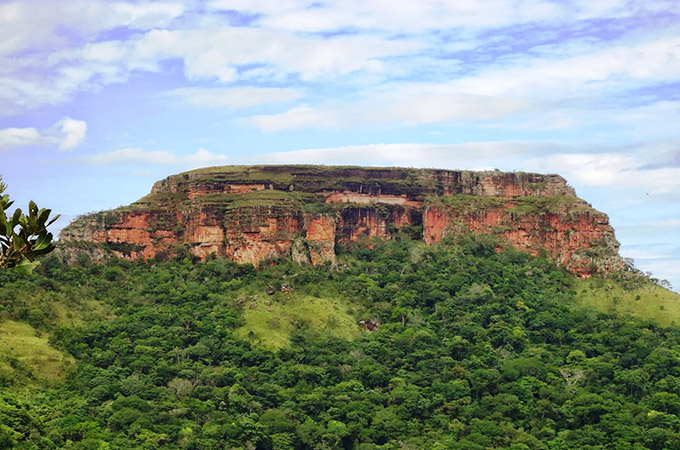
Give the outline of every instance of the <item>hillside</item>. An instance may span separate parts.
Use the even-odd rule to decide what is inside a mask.
[[[198,170],[171,176],[156,183],[150,194],[129,206],[80,217],[62,232],[61,240],[95,254],[111,251],[118,256],[133,259],[166,258],[189,252],[203,259],[211,255],[226,257],[238,263],[251,263],[257,266],[268,260],[289,256],[299,263],[309,262],[315,265],[336,263],[336,248],[362,240],[390,240],[402,230],[430,245],[446,238],[475,233],[491,234],[498,237],[500,247],[511,247],[537,255],[543,252],[572,272],[588,278],[592,273],[617,271],[623,268],[616,239],[607,217],[576,196],[575,192],[561,176],[526,173],[480,172],[424,169],[306,166],[225,166]]]
[[[149,263],[114,258],[103,264],[92,264],[83,253],[75,264],[48,257],[30,278],[8,271],[0,272],[0,306],[4,348],[0,365],[0,449],[200,449],[301,450],[324,449],[399,450],[403,449],[526,450],[630,448],[660,450],[680,447],[680,330],[598,304],[610,292],[624,305],[630,298],[653,311],[666,304],[666,316],[677,322],[679,296],[652,285],[643,278],[617,282],[622,275],[582,280],[548,260],[510,249],[498,251],[498,237],[480,235],[429,245],[403,231],[380,244],[358,242],[338,249],[336,267],[301,265],[285,258],[257,270],[222,258],[203,261],[189,254],[182,259]]]

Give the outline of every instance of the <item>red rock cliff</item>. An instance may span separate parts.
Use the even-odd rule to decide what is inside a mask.
[[[66,242],[83,241],[102,244],[119,256],[133,259],[169,256],[186,247],[200,259],[212,254],[229,258],[237,262],[259,265],[265,261],[292,255],[296,261],[308,261],[314,264],[335,264],[335,244],[347,245],[360,240],[389,239],[401,230],[420,234],[428,245],[462,233],[487,233],[497,235],[502,243],[534,254],[545,253],[574,272],[586,277],[594,271],[613,271],[621,267],[617,243],[607,217],[579,198],[561,176],[523,173],[481,172],[415,169],[308,166],[229,166],[197,170],[169,177],[155,184],[150,195],[127,207],[80,217],[62,232],[61,239]]]

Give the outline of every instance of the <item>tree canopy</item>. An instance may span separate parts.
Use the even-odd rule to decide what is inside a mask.
[[[591,289],[549,261],[514,251],[497,252],[489,239],[467,239],[454,244],[426,247],[403,236],[393,242],[344,249],[337,268],[301,266],[285,260],[259,270],[220,259],[199,262],[191,258],[147,263],[114,259],[104,264],[92,264],[85,256],[68,265],[49,255],[30,278],[14,271],[0,271],[0,313],[4,319],[27,323],[75,362],[63,361],[67,375],[50,382],[46,366],[0,352],[0,448],[27,449],[305,449],[388,450],[407,449],[643,449],[660,450],[680,447],[680,328],[585,309],[574,301],[577,291]],[[331,297],[355,317],[355,327],[365,320],[380,324],[374,332],[364,329],[348,338],[315,325],[310,315],[334,315]],[[301,299],[310,307],[309,315],[286,316],[294,323],[284,347],[274,350],[262,345],[257,334],[243,329],[279,332],[282,318],[274,314]]]

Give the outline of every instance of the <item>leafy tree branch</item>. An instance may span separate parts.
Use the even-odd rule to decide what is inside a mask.
[[[7,186],[3,183],[0,175],[0,268],[6,269],[13,268],[21,273],[30,274],[39,263],[37,258],[54,250],[53,235],[46,229],[60,217],[59,215],[50,219],[51,209],[39,208],[33,201],[29,201],[28,214],[24,214],[19,207],[10,216],[6,213],[13,203],[8,194],[3,194]]]

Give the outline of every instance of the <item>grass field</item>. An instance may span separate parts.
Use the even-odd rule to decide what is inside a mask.
[[[663,326],[680,325],[680,294],[665,289],[650,282],[637,289],[626,289],[614,281],[601,278],[594,278],[586,280],[579,280],[576,285],[577,299],[580,305],[593,308],[602,312],[629,315],[655,321]]]
[[[0,323],[0,375],[14,382],[24,379],[45,382],[52,384],[61,382],[64,378],[69,367],[74,363],[74,359],[50,346],[46,335],[38,336],[35,329],[27,324],[10,320]]]
[[[237,335],[254,343],[270,349],[278,349],[288,345],[292,334],[297,328],[303,328],[316,332],[348,339],[352,339],[360,334],[360,329],[355,318],[349,313],[346,305],[334,299],[321,298],[293,293],[289,294],[277,294],[273,296],[260,295],[258,302],[248,301],[243,306],[243,312],[246,324],[237,330]],[[264,302],[270,302],[269,307]]]

